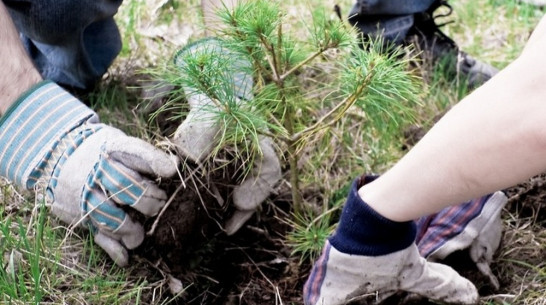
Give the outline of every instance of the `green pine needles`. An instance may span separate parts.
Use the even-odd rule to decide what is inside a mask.
[[[301,185],[305,163],[301,161],[302,154],[325,152],[324,148],[308,149],[314,145],[329,145],[327,141],[320,140],[334,130],[339,133],[349,112],[357,114],[359,127],[364,134],[392,140],[403,125],[412,119],[415,107],[418,103],[420,91],[415,76],[408,72],[408,58],[404,58],[404,50],[393,48],[388,49],[380,42],[371,41],[361,48],[357,33],[347,24],[336,18],[330,16],[324,8],[316,9],[304,35],[300,29],[286,27],[285,14],[280,9],[276,1],[257,0],[244,2],[232,9],[221,9],[218,15],[225,25],[216,33],[232,54],[228,56],[214,52],[202,52],[198,54],[188,54],[174,61],[183,61],[183,65],[170,62],[160,74],[162,81],[180,87],[193,87],[197,92],[183,92],[187,95],[203,93],[213,100],[214,106],[209,108],[221,124],[220,142],[212,154],[227,146],[234,147],[248,166],[260,152],[258,142],[260,136],[269,136],[274,140],[285,163],[283,167],[288,170],[294,212],[298,215],[307,215],[309,209]],[[240,96],[230,84],[237,81],[238,73],[252,74],[253,88],[243,88],[253,92],[248,102],[242,103],[238,100]],[[179,102],[180,97],[176,95],[159,112],[171,109]],[[317,70],[327,77],[315,78],[306,76],[306,72]],[[321,72],[317,64],[328,64],[328,73]],[[233,61],[246,62],[235,72]],[[341,130],[344,138],[356,136],[347,131]],[[315,185],[324,185],[320,177],[316,177]],[[173,117],[177,113],[184,117],[184,111],[174,110]],[[323,234],[310,234],[324,238]],[[327,153],[321,158],[330,158]],[[353,144],[361,141],[347,141]],[[325,205],[324,212],[330,208]]]

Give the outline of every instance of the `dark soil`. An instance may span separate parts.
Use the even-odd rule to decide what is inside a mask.
[[[147,237],[143,245],[135,251],[136,256],[148,261],[156,267],[138,271],[143,276],[153,279],[163,275],[154,273],[154,269],[160,269],[165,274],[169,274],[182,281],[187,290],[170,304],[275,304],[276,295],[287,304],[291,303],[302,304],[301,294],[303,283],[310,265],[298,265],[298,259],[290,255],[291,249],[284,243],[284,237],[291,227],[282,219],[287,219],[291,204],[280,194],[263,204],[260,211],[253,216],[235,235],[227,236],[222,230],[222,225],[232,214],[234,209],[230,201],[230,194],[237,180],[233,174],[227,176],[228,168],[203,177],[198,177],[186,182],[186,188],[180,191],[162,216],[152,235]],[[180,184],[179,180],[162,181],[161,186],[172,194]],[[213,194],[215,190],[226,201],[222,207]],[[145,227],[148,232],[156,218],[145,220]],[[191,171],[188,167],[185,172]]]
[[[277,195],[263,205],[261,210],[238,232],[232,236],[227,236],[220,227],[233,211],[228,198],[235,179],[227,179],[223,174],[208,176],[209,183],[196,188],[197,183],[187,183],[187,188],[181,191],[162,216],[160,224],[154,232],[136,252],[137,256],[144,258],[161,270],[181,280],[187,290],[170,304],[276,304],[276,296],[285,304],[302,304],[301,291],[310,268],[310,262],[300,264],[298,258],[290,256],[291,250],[285,243],[285,236],[291,227],[282,220],[288,217],[290,206],[287,195]],[[531,216],[546,227],[546,211],[539,206],[546,198],[545,188],[546,176],[542,175],[505,191],[511,199],[505,208],[511,213],[523,217]],[[498,293],[493,290],[486,278],[478,272],[467,253],[458,251],[444,261],[475,283],[482,296]],[[386,300],[383,304],[435,304],[421,299],[401,293]],[[498,276],[501,284],[501,291],[512,284],[510,275],[504,274],[500,265],[495,261],[492,265],[493,273]],[[223,198],[228,200],[222,208],[210,190],[211,182],[217,179],[216,187]],[[180,182],[173,180],[162,183],[172,194]],[[150,278],[162,276],[153,272],[154,268],[149,268],[143,273]],[[150,229],[153,219],[146,221],[147,229]]]

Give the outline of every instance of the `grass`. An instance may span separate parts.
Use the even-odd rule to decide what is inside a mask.
[[[139,276],[137,271],[147,263],[135,261],[135,266],[125,269],[115,267],[101,249],[95,245],[87,232],[67,228],[48,217],[42,203],[31,194],[16,189],[5,181],[0,180],[0,250],[3,266],[0,270],[0,303],[21,304],[168,304],[168,279],[149,282]],[[139,110],[138,90],[130,88],[136,85],[135,76],[140,69],[160,64],[164,58],[189,41],[204,36],[199,10],[199,1],[125,0],[117,17],[122,33],[124,48],[102,85],[86,98],[100,114],[102,121],[115,125],[132,135],[151,140],[157,132],[157,127],[146,120],[146,113]],[[316,191],[331,199],[320,203],[328,213],[317,218],[310,216],[300,223],[310,223],[296,230],[300,235],[294,236],[296,255],[314,257],[321,241],[331,229],[330,222],[345,197],[341,191],[357,172],[381,172],[400,157],[400,145],[395,141],[387,145],[379,141],[381,134],[363,134],[357,123],[362,114],[356,111],[349,114],[354,119],[341,121],[334,132],[322,140],[330,142],[329,148],[302,159],[309,169],[304,174],[304,187],[309,187],[318,178],[323,182]],[[461,48],[480,59],[502,68],[519,55],[530,32],[544,13],[541,9],[513,0],[453,0],[454,14],[448,18],[457,21],[444,27],[444,32],[456,40]],[[504,211],[505,234],[504,244],[495,261],[500,267],[501,277],[513,279],[500,293],[482,298],[482,304],[546,304],[546,265],[544,258],[546,239],[544,224],[510,211]],[[417,109],[416,123],[426,129],[433,123],[431,118],[457,102],[469,90],[460,84],[446,80],[440,66],[427,80],[423,105]],[[305,21],[310,18],[310,7],[323,4],[328,8],[333,6],[334,2],[288,0],[282,2],[291,22],[286,26],[305,29]],[[317,66],[318,75],[309,70],[311,93],[320,94],[320,78],[327,80],[328,61]],[[349,12],[351,0],[339,1],[344,15]]]
[[[141,280],[127,280],[127,271],[113,266],[104,255],[95,246],[89,235],[85,232],[69,230],[48,217],[46,208],[42,202],[20,194],[10,185],[2,181],[0,199],[3,203],[0,210],[0,252],[3,256],[3,267],[0,271],[0,303],[13,304],[135,304],[144,291],[151,289]]]

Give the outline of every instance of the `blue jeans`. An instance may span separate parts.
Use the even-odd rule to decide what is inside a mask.
[[[23,44],[43,77],[64,85],[84,89],[91,87],[106,71],[121,49],[121,41],[119,32],[113,18],[123,0],[3,0],[9,11],[20,33]],[[407,0],[356,0],[349,16],[350,23],[355,24],[365,34],[383,36],[387,41],[398,42],[404,38],[413,24],[413,14],[424,11],[430,7],[434,0],[411,1]]]
[[[362,33],[373,37],[380,36],[384,38],[386,42],[399,43],[405,38],[414,21],[414,14],[426,11],[436,0],[356,0],[349,14],[349,19],[350,23],[356,26]]]
[[[3,0],[19,32],[24,46],[43,77],[67,86],[83,89],[87,89],[95,84],[102,76],[121,50],[121,38],[113,17],[121,4],[122,0]]]

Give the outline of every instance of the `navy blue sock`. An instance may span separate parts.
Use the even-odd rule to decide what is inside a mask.
[[[348,254],[371,256],[377,256],[392,253],[406,248],[414,242],[416,234],[416,226],[414,221],[402,222],[396,222],[388,219],[379,214],[358,196],[358,189],[363,185],[364,181],[368,182],[376,178],[372,177],[363,177],[354,180],[347,201],[344,207],[338,227],[334,235],[329,238],[330,243],[339,251]]]

